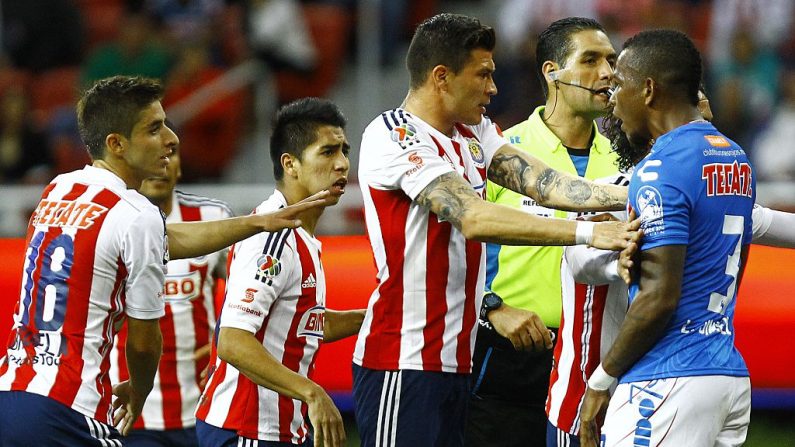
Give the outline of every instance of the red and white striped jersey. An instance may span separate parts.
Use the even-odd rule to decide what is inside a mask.
[[[197,349],[210,343],[215,323],[214,285],[220,269],[226,269],[226,250],[206,256],[168,261],[164,288],[165,316],[159,320],[163,339],[163,352],[154,381],[154,386],[148,397],[141,416],[136,422],[134,429],[165,430],[181,429],[195,426],[195,409],[201,392],[200,375],[207,365],[206,358],[198,362],[193,357]],[[172,210],[165,222],[170,223],[224,219],[232,216],[232,212],[224,202],[176,191],[172,195]],[[115,383],[129,378],[125,356],[126,324],[119,333],[111,358],[111,381]]]
[[[321,243],[301,228],[271,233],[261,233],[232,246],[225,299],[221,312],[218,327],[233,327],[253,333],[269,353],[289,369],[311,379],[314,368],[315,355],[323,337],[326,284],[320,259]],[[308,432],[306,423],[307,405],[254,383],[232,366],[216,356],[217,340],[216,335],[211,356],[211,374],[196,411],[196,417],[209,424],[234,431],[245,438],[302,444]],[[281,192],[277,191],[256,209],[256,213],[272,212],[287,205]]]
[[[111,406],[110,355],[114,338],[126,315],[139,319],[156,319],[164,315],[162,292],[168,254],[163,217],[159,210],[135,190],[128,189],[123,181],[108,170],[88,166],[83,169],[58,176],[46,187],[29,223],[22,286],[5,357],[0,362],[0,390],[21,390],[49,397],[103,423],[109,423]]]
[[[549,421],[560,430],[577,436],[579,429],[579,413],[587,386],[587,379],[596,368],[615,340],[628,308],[628,289],[617,273],[618,252],[595,249],[580,245],[565,248],[561,265],[562,299],[561,324],[555,349],[546,408]],[[627,174],[619,173],[596,182],[626,186],[630,182]],[[614,213],[618,220],[627,220],[626,212]]]
[[[455,172],[462,176],[480,196],[484,197],[487,168],[495,151],[507,143],[497,126],[486,117],[476,126],[455,125],[452,137],[448,137],[420,119],[400,108],[382,114],[370,123],[363,135],[360,156],[359,178],[363,195],[367,228],[377,267],[378,286],[371,296],[354,352],[354,362],[364,367],[380,370],[406,369],[463,373],[470,373],[477,317],[485,282],[485,251],[482,242],[467,241],[458,229],[413,201],[429,183],[445,173]]]

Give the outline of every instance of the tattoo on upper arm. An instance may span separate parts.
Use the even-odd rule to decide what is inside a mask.
[[[525,176],[530,174],[532,169],[529,163],[519,155],[498,153],[493,158],[488,171],[488,178],[492,181],[504,187],[518,192],[526,190],[526,181]]]
[[[460,229],[461,225],[461,220],[464,214],[468,209],[471,200],[481,200],[469,184],[465,182],[461,176],[454,172],[449,172],[438,177],[428,184],[414,201],[433,212],[442,219],[449,222]]]

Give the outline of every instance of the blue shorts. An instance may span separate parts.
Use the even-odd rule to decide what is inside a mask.
[[[353,364],[353,390],[356,409],[356,418],[362,447],[410,446],[415,447],[453,447],[464,446],[464,429],[469,397],[469,375],[463,374],[409,370],[383,371],[364,368]]]
[[[195,427],[189,427],[191,428],[167,430],[146,430],[140,429],[132,430],[124,439],[124,445],[130,447],[194,447],[198,444]]]
[[[198,446],[203,447],[297,447],[313,447],[312,437],[308,437],[303,444],[298,445],[286,442],[266,441],[247,438],[238,435],[236,431],[220,428],[207,423],[197,418],[196,423],[196,434],[199,440]]]
[[[102,423],[48,397],[22,391],[0,391],[0,446],[43,446],[62,447],[82,446],[119,447],[123,445],[118,431],[112,426]]]
[[[559,429],[549,421],[547,421],[546,443],[546,447],[580,447],[580,441],[578,436]]]

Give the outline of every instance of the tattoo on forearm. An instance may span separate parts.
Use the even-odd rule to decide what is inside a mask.
[[[543,170],[536,180],[536,189],[539,195],[540,201],[545,201],[549,199],[553,190],[557,188],[560,182],[560,177],[558,172],[550,168],[548,168]]]
[[[471,200],[480,200],[480,199],[470,185],[463,180],[459,174],[451,172],[434,179],[417,197],[416,202],[420,205],[429,209],[442,219],[451,223],[457,228],[461,229],[461,220],[463,216],[468,209],[468,205]]]
[[[566,197],[576,204],[585,204],[592,196],[592,187],[585,182],[577,179],[572,179],[567,182],[566,181],[565,192]]]

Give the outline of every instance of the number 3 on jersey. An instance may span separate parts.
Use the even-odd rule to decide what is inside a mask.
[[[42,248],[42,243],[45,238],[45,233],[41,232],[35,235],[30,244],[24,279],[24,311],[21,322],[25,325],[29,325],[30,307],[35,283],[36,297],[34,315],[36,329],[40,331],[59,331],[63,325],[69,289],[67,284],[73,263],[74,251],[74,241],[69,235],[63,234],[59,235]],[[41,257],[41,266],[38,275],[35,271]]]
[[[726,266],[725,273],[731,277],[732,281],[728,287],[726,295],[715,292],[711,292],[708,310],[714,312],[724,314],[727,307],[731,300],[735,298],[737,285],[737,279],[740,268],[742,242],[744,230],[744,216],[726,215],[724,219],[722,235],[739,235],[738,239],[733,252],[728,258]]]

